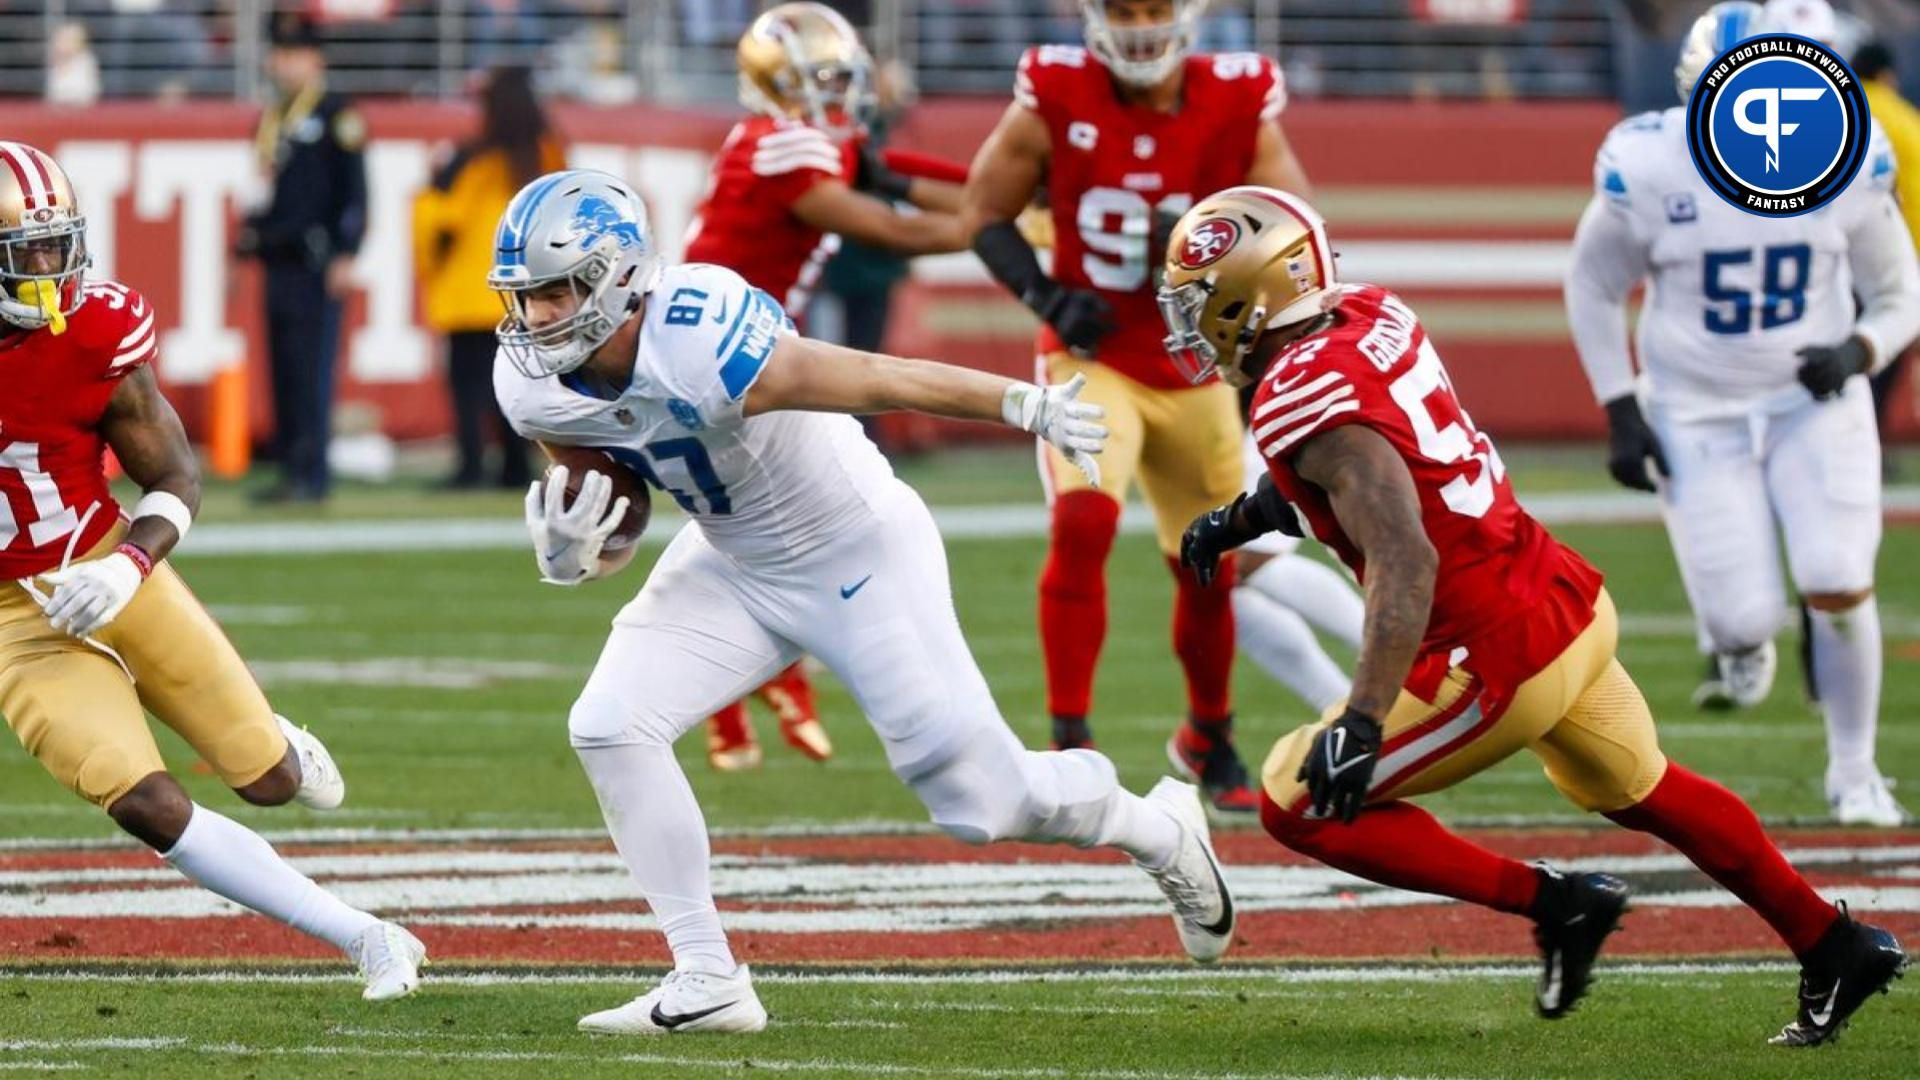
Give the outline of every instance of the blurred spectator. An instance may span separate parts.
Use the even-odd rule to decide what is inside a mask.
[[[469,65],[476,69],[498,68],[513,64],[531,64],[546,41],[545,13],[538,0],[468,0],[466,14]]]
[[[365,230],[367,193],[363,154],[365,121],[343,96],[328,91],[322,42],[311,18],[284,11],[272,22],[268,69],[278,96],[263,112],[255,140],[261,163],[273,178],[269,205],[246,218],[237,246],[240,253],[261,260],[266,277],[266,321],[281,482],[260,496],[268,501],[321,501],[331,485],[326,455],[331,432],[337,350],[343,297],[351,286],[352,262]]]
[[[1010,74],[1024,48],[1040,35],[1039,5],[1027,5],[1018,0],[943,0],[922,5],[920,12],[920,55],[922,64],[938,68],[974,67],[1005,70]]]
[[[91,48],[85,26],[76,20],[60,24],[55,28],[48,43],[45,98],[49,104],[70,107],[85,107],[93,104],[99,99],[102,87],[98,62]]]
[[[535,95],[529,68],[515,65],[490,71],[480,89],[480,132],[455,150],[414,204],[413,233],[416,274],[423,287],[425,324],[446,336],[447,372],[456,427],[458,463],[446,486],[467,489],[485,484],[484,454],[487,424],[493,425],[504,457],[497,479],[503,487],[522,487],[530,481],[527,445],[507,425],[493,394],[494,329],[502,315],[502,304],[485,283],[493,259],[495,227],[514,193],[541,174],[565,168],[565,155]]]
[[[195,90],[209,88],[216,74],[214,47],[208,25],[191,0],[110,0],[104,13],[93,18],[99,63],[104,77],[104,91],[111,96],[152,95],[173,101]],[[97,3],[75,6],[80,9],[98,7]]]
[[[1886,135],[1895,155],[1896,191],[1909,232],[1920,247],[1920,110],[1901,96],[1892,52],[1885,44],[1869,43],[1854,54],[1851,63],[1867,97],[1871,113]],[[1889,406],[1902,375],[1920,348],[1920,343],[1913,343],[1871,380],[1876,414],[1884,437]],[[1884,459],[1891,472],[1892,455],[1887,453]]]
[[[751,0],[679,0],[684,39],[687,43],[702,46],[732,45],[746,29],[757,13],[757,5]]]

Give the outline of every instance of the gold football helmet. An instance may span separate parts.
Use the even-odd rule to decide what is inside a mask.
[[[756,18],[737,46],[741,103],[750,110],[768,116],[801,118],[840,139],[862,128],[873,107],[872,60],[851,24],[835,10],[816,2],[781,3]]]
[[[66,320],[82,303],[82,277],[89,263],[84,240],[85,221],[68,177],[50,155],[23,143],[0,140],[0,320],[29,331],[51,326],[56,334],[64,332]]]
[[[1330,292],[1338,287],[1332,254],[1320,214],[1299,198],[1267,187],[1242,186],[1219,191],[1188,210],[1171,233],[1158,300],[1168,331],[1164,346],[1180,371],[1197,385],[1216,370],[1229,385],[1244,386],[1256,376],[1240,368],[1247,354],[1263,331],[1317,316]]]

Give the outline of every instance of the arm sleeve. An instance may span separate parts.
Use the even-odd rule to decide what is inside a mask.
[[[1872,350],[1875,371],[1886,366],[1920,334],[1920,263],[1893,198],[1880,194],[1869,211],[1859,216],[1848,234],[1848,256],[1861,311],[1854,331],[1867,341]]]
[[[1597,195],[1584,211],[1574,238],[1571,263],[1564,287],[1571,334],[1596,399],[1603,403],[1633,392],[1634,374],[1628,343],[1626,300],[1633,287],[1646,275],[1650,265],[1648,246],[1635,235],[1628,217]]]

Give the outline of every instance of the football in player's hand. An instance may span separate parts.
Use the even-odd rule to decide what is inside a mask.
[[[579,493],[581,484],[589,472],[599,472],[608,476],[612,483],[611,505],[625,495],[630,503],[621,524],[609,538],[604,551],[615,552],[631,547],[640,537],[649,523],[651,507],[649,487],[641,477],[600,450],[580,447],[542,446],[553,464],[567,466],[568,476],[566,489],[569,507]]]

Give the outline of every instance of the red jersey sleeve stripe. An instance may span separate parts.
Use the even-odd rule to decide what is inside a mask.
[[[1255,427],[1254,432],[1256,439],[1264,439],[1271,434],[1311,420],[1331,406],[1355,396],[1355,390],[1351,384],[1341,382],[1336,386],[1321,392],[1315,398]]]
[[[756,176],[774,176],[804,170],[818,170],[837,176],[843,172],[844,162],[838,155],[809,151],[795,151],[778,154],[756,154],[751,167]]]
[[[1300,378],[1306,378],[1305,373],[1294,380],[1278,385],[1283,392],[1274,394],[1258,407],[1252,417],[1258,421],[1284,406],[1319,394],[1342,382],[1344,377],[1339,371],[1328,371],[1305,385],[1289,389]]]
[[[154,319],[153,313],[149,312],[141,323],[118,343],[117,349],[124,350],[133,345],[152,330]]]

